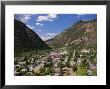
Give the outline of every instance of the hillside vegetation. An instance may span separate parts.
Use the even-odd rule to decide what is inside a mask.
[[[45,42],[45,48],[47,48],[48,49],[42,50],[34,48],[36,50],[32,50],[24,53],[20,56],[16,56],[15,59],[15,75],[34,76],[96,76],[97,74],[97,20],[95,19],[96,20],[85,21],[81,20],[77,22],[69,28],[64,30],[64,31],[53,38],[46,41]],[[49,45],[49,50],[48,48]]]

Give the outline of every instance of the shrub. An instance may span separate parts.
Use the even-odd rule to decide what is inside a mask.
[[[78,76],[87,76],[87,68],[85,67],[78,67],[76,74]]]

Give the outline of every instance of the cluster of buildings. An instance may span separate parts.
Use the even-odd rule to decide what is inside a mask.
[[[74,53],[73,56],[70,60],[68,57],[68,55],[67,51],[59,52],[55,50],[56,51],[51,52],[47,55],[43,57],[41,57],[38,59],[31,57],[33,58],[16,58],[15,61],[14,70],[15,68],[14,73],[14,75],[19,76],[23,76],[21,75],[26,76],[26,75],[29,76],[36,76],[37,73],[40,77],[41,73],[41,69],[44,68],[46,69],[42,71],[42,73],[48,71],[48,68],[51,68],[53,70],[51,74],[51,71],[49,75],[49,73],[44,75],[47,76],[73,76],[77,75],[75,71],[77,71],[77,67],[75,67],[75,65],[80,66],[82,64],[83,60],[84,59],[78,58],[77,57],[77,61],[74,61]],[[87,75],[92,75],[92,70],[96,69],[96,65],[95,65],[88,61],[89,65],[88,63],[89,67],[87,73],[89,74]],[[85,53],[84,52],[88,53],[89,51],[90,50],[85,50],[85,49],[81,51],[81,52]]]

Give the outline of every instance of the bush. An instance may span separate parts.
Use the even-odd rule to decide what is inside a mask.
[[[87,76],[87,68],[85,67],[78,67],[76,74],[78,76]]]

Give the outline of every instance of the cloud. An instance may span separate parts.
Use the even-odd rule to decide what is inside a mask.
[[[57,14],[49,14],[47,15],[51,18],[57,18]]]
[[[40,23],[36,23],[36,25],[40,25]]]
[[[25,23],[25,22],[29,22],[27,21],[31,20],[31,16],[33,15],[27,14],[22,14],[24,15],[20,15],[19,20]]]
[[[46,34],[53,37],[57,35],[56,33],[48,33]]]
[[[57,14],[50,14],[46,15],[38,16],[36,21],[42,22],[43,21],[54,21],[55,18],[57,18]]]
[[[44,25],[45,24],[40,24],[40,26]]]
[[[40,23],[36,23],[36,25],[41,26],[45,24]]]
[[[86,15],[84,14],[76,14],[79,15]]]
[[[32,29],[36,28],[33,26],[27,25],[25,25],[31,29]]]
[[[73,18],[76,18],[82,20],[86,14],[78,14]]]
[[[37,19],[37,21],[41,22],[42,21],[54,21],[50,18],[48,17],[50,16],[39,16]]]
[[[39,29],[35,28],[36,29],[32,29],[37,33],[39,33],[40,32],[41,34],[42,30],[43,29]]]
[[[37,29],[37,31],[41,32],[42,30],[41,29]]]

